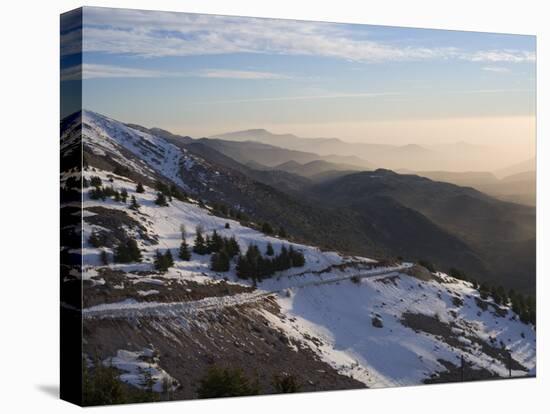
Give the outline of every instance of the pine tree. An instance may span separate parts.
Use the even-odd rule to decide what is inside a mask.
[[[230,225],[227,221],[225,224],[225,229],[230,229]]]
[[[143,186],[141,182],[138,182],[137,186],[136,187],[136,192],[139,193],[144,193],[145,191]]]
[[[122,189],[120,193],[120,197],[123,203],[126,203],[127,201],[128,193],[126,189]]]
[[[224,248],[227,253],[230,257],[231,258],[239,254],[240,254],[240,247],[236,240],[234,236],[230,237],[232,238],[226,239],[224,241]]]
[[[108,197],[115,196],[115,192],[116,193],[112,185],[111,186],[103,188],[103,191],[106,197]]]
[[[278,233],[279,237],[283,238],[287,238],[288,236],[288,235],[285,229],[281,226],[279,229]]]
[[[247,258],[245,255],[240,255],[237,262],[236,272],[238,277],[244,279],[249,279],[251,276],[251,268]]]
[[[128,239],[124,242],[121,242],[117,247],[115,253],[115,261],[122,263],[128,263],[136,261],[140,262],[142,257],[141,252],[135,239]]]
[[[196,235],[193,248],[193,252],[198,253],[196,254],[202,255],[207,254],[208,250],[203,236],[202,233],[202,229],[198,226],[196,230]]]
[[[102,250],[100,254],[101,263],[104,265],[108,265],[109,263],[108,259],[108,255],[106,251],[104,250]]]
[[[101,187],[95,187],[90,190],[89,195],[91,199],[96,200],[100,199],[103,201],[105,200],[106,196],[106,195],[103,188]]]
[[[260,255],[257,259],[256,264],[257,262],[256,276],[259,281],[273,274],[274,272],[274,268],[272,260],[264,258]]]
[[[199,398],[205,398],[228,397],[236,396],[257,395],[260,391],[258,381],[250,381],[240,369],[230,369],[226,368],[222,369],[214,366],[210,368],[206,376],[200,380],[197,392]]]
[[[211,237],[211,246],[210,251],[213,252],[217,252],[219,251],[223,248],[224,242],[222,238],[217,232],[218,231],[214,230]]]
[[[119,202],[121,201],[120,193],[117,191],[115,191],[114,196],[114,201]]]
[[[247,261],[249,265],[250,278],[256,283],[259,278],[260,262],[262,258],[260,252],[258,248],[255,244],[251,244],[248,248],[246,254]]]
[[[293,246],[290,246],[289,251],[290,260],[292,268],[293,267],[301,267],[305,265],[305,258],[302,252],[294,249]]]
[[[211,270],[219,272],[224,272],[229,271],[230,267],[230,262],[229,257],[225,251],[221,249],[221,251],[213,253],[211,257]]]
[[[179,257],[181,260],[188,261],[190,260],[191,256],[188,245],[187,244],[185,240],[186,239],[183,239],[179,250]]]
[[[140,205],[138,204],[136,199],[134,195],[132,195],[131,200],[130,206],[129,208],[136,211],[139,210]]]
[[[102,185],[102,181],[100,177],[96,176],[92,176],[90,180],[90,184],[94,187],[98,188]]]
[[[171,252],[171,249],[167,249],[164,255],[167,267],[172,267],[174,264],[173,256]]]
[[[291,266],[291,262],[288,250],[286,246],[282,246],[281,249],[280,253],[275,259],[275,268],[277,271],[281,271],[289,269]]]
[[[157,249],[155,254],[155,258],[153,263],[156,270],[162,271],[164,268],[164,258],[160,251],[160,250]]]
[[[174,264],[172,255],[170,249],[167,249],[165,253],[163,255],[158,249],[156,252],[155,256],[154,265],[157,270],[161,272],[166,272]]]
[[[272,245],[271,242],[268,242],[266,249],[266,255],[269,256],[273,256],[274,254],[274,250]]]
[[[183,201],[187,198],[186,195],[179,190],[176,185],[172,184],[169,189],[171,197],[173,197],[181,201]]]
[[[265,234],[270,235],[274,233],[272,226],[267,222],[264,222],[262,226],[262,227],[261,231]]]
[[[206,234],[205,239],[205,244],[206,248],[205,252],[208,254],[213,252],[213,248],[212,241],[210,235]]]
[[[154,203],[160,206],[168,206],[168,203],[166,197],[162,192],[158,192],[157,195],[157,197]]]

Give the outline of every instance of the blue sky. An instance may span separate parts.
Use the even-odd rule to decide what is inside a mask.
[[[291,132],[306,136],[338,136],[347,140],[376,142],[393,138],[397,143],[416,142],[426,144],[441,138],[445,119],[450,130],[458,122],[472,125],[469,136],[460,140],[476,142],[508,141],[533,148],[533,121],[535,113],[535,36],[529,36],[358,25],[97,8],[84,8],[82,71],[83,79],[83,106],[121,120],[149,126],[158,126],[191,136],[205,136],[238,129],[265,127],[276,132]],[[62,79],[70,83],[78,69],[71,47],[62,48]],[[424,134],[408,129],[407,125],[423,125]],[[508,122],[517,126],[517,137],[510,136]],[[75,31],[70,30],[63,35],[68,39]],[[430,130],[430,123],[440,128]],[[449,140],[459,139],[450,133]],[[499,124],[508,126],[498,131]]]

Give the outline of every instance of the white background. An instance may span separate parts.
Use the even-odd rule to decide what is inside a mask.
[[[1,115],[0,142],[0,259],[0,411],[7,413],[22,412],[59,413],[76,412],[78,408],[58,399],[58,243],[58,201],[59,13],[84,5],[77,0],[36,1],[12,0],[2,2],[0,82]],[[548,300],[550,296],[545,280],[550,262],[542,256],[549,253],[549,218],[544,214],[549,208],[548,182],[550,151],[548,142],[550,75],[550,14],[545,1],[465,0],[444,1],[432,0],[368,1],[335,0],[330,2],[289,0],[205,0],[201,1],[179,0],[122,0],[85,3],[91,5],[299,19],[531,34],[538,36],[538,249],[538,379],[411,387],[394,389],[336,392],[282,396],[150,404],[103,408],[109,412],[134,413],[195,412],[199,413],[298,412],[322,413],[327,412],[427,413],[484,412],[495,413],[541,411],[548,401],[550,350],[548,346]]]

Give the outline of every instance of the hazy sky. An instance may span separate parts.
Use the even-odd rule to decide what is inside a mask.
[[[528,36],[279,20],[116,9],[84,8],[83,106],[123,121],[161,127],[179,133],[196,137],[248,128],[266,128],[278,133],[289,132],[304,136],[334,136],[351,141],[378,142],[401,144],[416,143],[426,145],[457,141],[504,147],[520,158],[532,156],[535,149],[535,37]],[[70,39],[75,33],[68,30],[62,52],[63,79],[68,81],[76,75]]]

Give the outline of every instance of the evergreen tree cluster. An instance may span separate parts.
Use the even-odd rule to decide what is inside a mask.
[[[522,322],[536,325],[536,302],[534,297],[521,294],[512,289],[507,292],[502,286],[496,287],[484,282],[478,288],[481,297],[485,299],[492,297],[494,302],[498,304],[509,305],[511,306],[513,311],[517,314]]]
[[[275,375],[273,379],[273,386],[277,393],[295,393],[300,391],[301,387],[296,377],[292,375],[287,374],[285,375]]]
[[[205,377],[201,379],[197,391],[199,398],[215,398],[252,395],[256,395],[260,392],[258,381],[251,381],[247,378],[242,370],[238,368],[220,368],[213,365],[209,370]]]
[[[234,236],[228,237],[221,236],[215,229],[210,235],[208,234],[204,235],[204,231],[201,227],[197,227],[193,250],[194,253],[201,255],[211,254],[211,270],[219,272],[225,272],[230,270],[230,263],[233,257],[237,256],[240,252],[240,248]],[[182,240],[182,249],[185,242]]]
[[[119,371],[112,367],[104,366],[102,362],[98,360],[94,361],[93,368],[89,368],[87,363],[84,359],[83,364],[82,391],[82,402],[84,406],[106,405],[117,404],[160,401],[159,395],[147,389],[142,390],[132,387],[124,386],[119,379]]]
[[[220,251],[212,254],[211,257],[211,267],[210,265],[211,270],[218,272],[226,272],[230,270],[230,258],[228,254],[224,249]]]
[[[249,222],[249,217],[245,213],[237,209],[233,209],[222,203],[212,203],[212,209],[215,215],[231,218],[235,219],[240,222]]]
[[[140,262],[142,258],[141,252],[136,241],[130,238],[125,241],[120,243],[115,250],[114,259],[115,261],[121,263]]]
[[[509,293],[509,299],[511,303],[512,308],[519,316],[521,321],[525,323],[530,323],[536,326],[536,299],[532,296],[525,296],[512,290]]]
[[[479,291],[481,299],[486,300],[491,297],[496,304],[511,306],[513,311],[517,314],[522,322],[536,325],[536,302],[534,297],[523,295],[512,289],[508,291],[502,286],[495,286],[485,282],[480,284],[476,279],[468,277],[465,273],[460,270],[452,267],[447,273],[451,276],[472,283],[473,288]]]
[[[90,185],[94,187],[101,187],[102,185],[102,181],[100,177],[96,176],[92,176],[90,179]]]
[[[80,189],[80,185],[82,184],[82,187],[86,188],[88,186],[88,182],[85,177],[82,177],[82,183],[79,176],[70,176],[65,180],[64,187],[67,189]]]
[[[230,270],[230,261],[240,253],[240,248],[234,236],[230,237],[225,237],[221,236],[214,230],[211,236],[207,235],[205,242],[207,252],[212,254],[211,259],[211,269],[214,271],[225,272]]]
[[[288,233],[286,231],[282,226],[276,231],[274,227],[268,222],[264,222],[261,227],[261,230],[264,234],[269,235],[277,235],[281,238],[286,238],[288,237]]]
[[[96,185],[92,184],[93,188],[89,191],[90,198],[94,200],[99,200],[100,198],[103,202],[107,198],[113,197],[114,201],[126,203],[128,196],[127,190],[123,189],[120,191],[114,189],[112,185],[107,187],[107,186]],[[101,179],[98,177],[92,177],[90,182],[96,184],[101,183]]]
[[[274,231],[272,227],[269,222],[264,222],[262,226],[261,230],[264,234],[271,235],[275,232]]]
[[[206,234],[206,237],[201,227],[197,227],[193,251],[198,254],[203,255],[224,252],[230,259],[239,254],[240,252],[240,248],[234,236],[228,238],[220,235],[214,230],[211,235]]]
[[[174,262],[172,254],[170,249],[167,249],[164,253],[164,254],[157,250],[154,262],[155,269],[161,272],[165,272],[171,267],[174,265]]]
[[[93,247],[98,248],[105,246],[107,242],[107,234],[101,231],[93,230],[89,237],[88,241]]]
[[[158,180],[155,185],[157,192],[163,195],[168,201],[172,201],[173,197],[174,198],[181,201],[188,201],[188,195],[184,192],[179,189],[175,184],[168,185]],[[157,198],[159,197],[157,193]]]
[[[131,178],[131,172],[129,168],[127,167],[121,166],[117,164],[112,172],[116,175]]]
[[[157,195],[155,202],[155,204],[156,204],[160,206],[168,206],[168,202],[166,197],[162,192],[158,192]]]
[[[239,256],[237,264],[237,276],[243,279],[251,279],[256,282],[260,281],[274,274],[275,272],[289,269],[293,267],[301,267],[305,265],[305,258],[302,252],[294,249],[292,245],[289,247],[283,246],[279,254],[277,255],[272,254],[271,257],[264,257],[256,245],[252,244],[248,248],[246,254]],[[269,244],[265,255],[269,256]]]
[[[430,262],[426,260],[419,260],[418,263],[419,265],[424,267],[429,271],[433,273],[436,272],[436,269],[434,265]]]
[[[214,366],[210,367],[207,373],[199,382],[199,386],[197,392],[199,398],[215,398],[254,395],[260,394],[261,390],[257,376],[251,378],[247,377],[241,368],[225,367]],[[272,384],[276,393],[293,393],[301,391],[302,387],[297,378],[291,374],[281,373],[283,374],[273,375]]]

